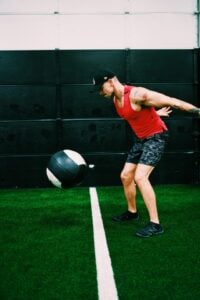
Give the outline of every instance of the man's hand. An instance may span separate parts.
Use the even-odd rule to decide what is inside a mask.
[[[171,107],[164,107],[156,111],[157,114],[162,117],[169,117],[169,115],[170,115],[172,111]]]

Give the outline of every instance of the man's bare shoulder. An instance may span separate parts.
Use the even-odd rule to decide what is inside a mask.
[[[146,99],[146,96],[149,90],[143,87],[138,87],[134,86],[131,91],[130,96],[131,101],[136,102],[138,101],[142,101]]]

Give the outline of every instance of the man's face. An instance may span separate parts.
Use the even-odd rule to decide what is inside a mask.
[[[113,82],[109,80],[107,81],[103,84],[99,93],[100,95],[105,97],[108,98],[113,97],[114,95],[114,88],[112,83]]]

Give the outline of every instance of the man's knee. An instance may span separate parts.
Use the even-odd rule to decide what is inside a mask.
[[[121,180],[124,185],[130,185],[128,184],[132,183],[134,175],[133,172],[127,171],[125,171],[123,170],[120,175]]]
[[[149,180],[149,176],[147,174],[141,173],[137,173],[137,171],[134,177],[134,180],[137,185],[139,185],[148,180]]]
[[[154,168],[153,166],[139,166],[141,167],[137,169],[134,176],[134,180],[138,186],[148,181],[149,181],[149,177]]]
[[[146,174],[141,173],[137,173],[137,171],[134,177],[134,180],[137,185],[139,185],[145,181],[146,180],[148,180],[148,176],[146,176]]]

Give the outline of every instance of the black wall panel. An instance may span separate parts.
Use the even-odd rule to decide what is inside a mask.
[[[185,118],[173,119],[173,118],[170,120],[166,120],[165,122],[168,128],[169,132],[169,141],[167,150],[169,151],[184,152],[193,151],[194,149],[194,138],[195,138],[193,130],[193,119],[191,118]]]
[[[55,121],[17,121],[9,122],[3,121],[5,122],[0,122],[0,154],[4,155],[27,154],[36,154],[34,155],[40,154],[53,153],[56,149],[56,133],[57,133]]]
[[[197,167],[195,163],[195,157],[193,152],[178,152],[180,153],[174,152],[171,153],[167,151],[157,167],[156,168],[154,172],[152,173],[151,178],[152,183],[157,184],[155,183],[164,184],[175,184],[173,183],[182,184],[197,184],[200,182],[197,180],[198,176],[198,172]]]
[[[36,86],[28,85],[0,85],[0,101],[1,105],[0,116],[0,120],[6,120],[43,119],[51,118],[54,119],[56,118],[56,88],[53,86],[40,86],[34,85]]]
[[[103,98],[97,94],[94,97],[94,94],[90,93],[91,89],[91,85],[76,86],[78,85],[72,85],[63,85],[61,90],[62,104],[62,109],[61,114],[62,118],[74,119],[78,118],[117,118],[116,112],[112,102],[112,100]]]
[[[131,50],[130,55],[130,64],[129,81],[136,83],[194,83],[194,55],[193,51],[183,50]]]
[[[1,64],[0,73],[0,84],[15,84],[44,83],[54,83],[56,78],[56,66],[55,51],[0,51],[0,66]]]
[[[126,52],[123,50],[70,50],[68,51],[61,51],[60,55],[61,83],[76,84],[85,84],[92,83],[93,74],[97,69],[102,68],[107,68],[112,70],[118,74],[122,81],[126,81]]]
[[[85,184],[89,186],[111,185],[117,185],[121,184],[120,176],[120,172],[123,166],[124,162],[126,158],[126,154],[124,153],[109,152],[105,153],[99,152],[99,153],[87,154],[86,153],[85,158],[89,165],[90,164],[91,164],[95,165],[94,169],[89,170],[87,177],[85,181]]]
[[[65,148],[74,149],[78,151],[85,152],[119,152],[127,150],[126,133],[126,127],[125,123],[121,120],[88,120],[64,121],[63,126],[63,147]]]
[[[200,106],[199,79],[200,51],[198,49],[190,50],[66,50],[44,51],[0,51],[0,100],[1,104],[0,119],[0,160],[1,174],[0,187],[37,187],[51,186],[46,177],[46,165],[51,155],[58,150],[66,148],[73,149],[81,153],[89,164],[95,164],[95,168],[89,172],[84,185],[120,185],[120,171],[126,158],[127,153],[133,141],[133,134],[128,126],[116,113],[111,99],[105,99],[96,94],[91,94],[93,73],[99,68],[109,68],[116,72],[120,80],[124,83],[145,87],[182,99]],[[199,121],[194,116],[174,110],[170,117],[164,119],[170,131],[170,138],[163,159],[151,176],[151,180],[155,183],[200,183],[199,164],[200,148]]]
[[[0,164],[1,168],[0,177],[1,187],[5,188],[16,187],[44,187],[51,186],[47,179],[46,174],[46,166],[50,157],[46,156],[38,155],[34,156],[22,155],[20,156],[12,156],[8,157],[0,156]]]

